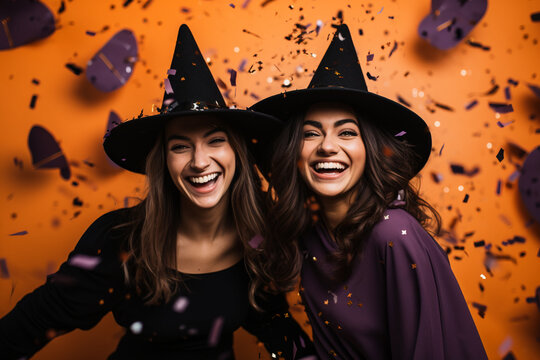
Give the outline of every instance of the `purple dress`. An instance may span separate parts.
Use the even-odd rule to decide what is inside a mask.
[[[314,343],[319,357],[325,359],[488,359],[462,293],[450,267],[446,254],[436,242],[409,213],[401,209],[389,209],[385,213],[382,220],[375,226],[365,244],[362,254],[354,261],[352,274],[346,281],[339,283],[332,279],[333,266],[325,257],[336,249],[325,227],[320,222],[301,240],[305,256],[301,276],[301,291],[313,332]]]

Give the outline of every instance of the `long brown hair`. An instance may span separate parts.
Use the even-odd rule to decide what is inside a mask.
[[[163,130],[146,159],[147,191],[146,199],[132,209],[132,220],[129,224],[129,232],[126,243],[127,259],[124,263],[124,273],[127,282],[135,287],[138,293],[143,296],[146,304],[155,304],[169,301],[183,281],[176,270],[177,266],[176,240],[180,217],[179,191],[173,183],[166,164],[166,151]],[[257,174],[243,138],[231,129],[227,129],[228,138],[236,157],[236,168],[230,189],[229,206],[237,233],[244,246],[245,265],[250,275],[258,272],[253,257],[256,251],[249,246],[249,241],[253,236],[264,233],[264,218],[261,207],[263,199],[260,180]]]
[[[378,127],[370,121],[357,114],[359,128],[366,150],[366,161],[363,175],[353,189],[356,195],[343,221],[333,230],[337,251],[329,255],[336,265],[336,272],[334,276],[338,279],[345,279],[350,273],[353,260],[361,253],[364,241],[376,223],[380,221],[384,212],[396,198],[401,189],[404,194],[404,208],[426,228],[431,227],[434,233],[438,233],[440,229],[440,216],[432,206],[420,197],[418,190],[409,181],[414,175],[414,167],[417,157],[411,145],[397,139],[385,130]],[[274,290],[287,291],[295,288],[301,267],[301,254],[299,249],[298,240],[314,222],[316,217],[315,197],[301,178],[297,165],[298,158],[303,142],[303,122],[305,113],[299,113],[292,117],[276,142],[272,162],[272,174],[269,186],[267,227],[269,231],[263,244],[265,261],[261,263],[265,281],[269,282]]]

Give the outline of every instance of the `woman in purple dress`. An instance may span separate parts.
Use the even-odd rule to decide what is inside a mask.
[[[440,216],[418,193],[409,182],[425,165],[431,150],[431,135],[425,122],[415,113],[395,102],[368,92],[348,27],[340,25],[308,88],[270,97],[254,105],[254,109],[280,117],[288,123],[276,141],[271,171],[271,195],[268,227],[271,231],[262,245],[267,258],[265,270],[271,289],[292,290],[301,277],[300,290],[313,331],[314,343],[321,359],[487,359],[485,351],[466,303],[450,267],[446,254],[425,229],[430,228],[436,233],[440,226]]]

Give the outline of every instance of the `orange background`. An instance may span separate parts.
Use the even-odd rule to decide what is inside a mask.
[[[467,38],[492,47],[488,52],[463,43],[446,52],[435,49],[418,37],[417,26],[430,9],[430,1],[343,1],[273,0],[262,6],[263,0],[197,1],[134,1],[125,8],[122,1],[65,1],[65,12],[57,14],[61,0],[44,0],[57,17],[57,29],[49,38],[14,49],[0,52],[0,117],[2,124],[0,162],[0,254],[7,262],[11,277],[0,280],[0,317],[9,311],[22,296],[44,282],[46,274],[54,272],[74,246],[82,233],[101,213],[124,206],[125,198],[144,194],[144,177],[114,168],[104,154],[101,144],[110,110],[114,110],[124,119],[152,111],[152,104],[160,106],[163,92],[162,82],[169,66],[179,24],[188,23],[216,78],[223,80],[229,90],[229,104],[245,107],[266,96],[282,91],[285,78],[293,84],[289,89],[304,88],[327,47],[333,21],[339,10],[350,27],[363,70],[379,77],[377,81],[368,81],[369,90],[396,100],[399,94],[426,120],[432,132],[434,152],[422,174],[422,193],[442,213],[445,229],[450,230],[464,250],[454,249],[449,257],[491,360],[503,357],[510,349],[517,359],[531,359],[540,352],[540,318],[537,305],[526,301],[540,284],[539,265],[540,225],[528,223],[530,218],[520,200],[516,181],[507,179],[517,168],[509,160],[511,142],[529,151],[540,145],[540,102],[527,87],[527,83],[539,85],[538,70],[540,23],[531,22],[530,14],[540,10],[539,3],[532,0],[490,1],[486,15]],[[107,95],[91,87],[84,75],[76,76],[64,67],[69,61],[84,68],[87,62],[119,29],[130,28],[138,38],[139,60],[127,85]],[[115,347],[123,331],[109,315],[91,331],[77,331],[53,340],[35,359],[104,359]],[[61,180],[58,170],[34,170],[27,144],[29,129],[38,123],[55,135],[72,167],[71,181]],[[253,338],[241,331],[237,332],[236,352],[239,360],[269,357]],[[314,27],[318,19],[325,23],[318,37],[313,34],[301,45],[285,39],[297,22]],[[518,87],[511,86],[513,112],[497,116],[488,106],[488,101],[505,102],[503,90],[509,77],[519,81]],[[493,244],[493,253],[508,256],[492,263],[492,274],[485,272],[485,248],[472,246],[478,240]],[[449,163],[463,164],[467,169],[480,166],[480,173],[473,177],[451,174]],[[237,69],[244,58],[248,62],[244,71],[238,73],[237,87],[230,86],[228,68]],[[295,294],[289,296],[296,318],[306,324]],[[502,242],[518,234],[527,242],[503,247]],[[481,318],[472,303],[487,305],[485,317]],[[505,158],[500,164],[495,157],[500,148],[506,149]],[[484,95],[496,82],[501,87],[494,95]],[[463,107],[475,98],[480,104],[468,111]],[[435,184],[430,173],[442,174],[444,180]],[[39,95],[34,109],[28,108],[33,94]],[[497,120],[514,123],[501,129],[496,124]],[[443,237],[438,239],[443,247],[454,247]],[[435,102],[454,108],[451,112],[435,106]],[[500,196],[495,191],[499,178],[503,184]],[[75,196],[84,202],[82,207],[73,206]],[[375,53],[374,60],[366,64],[366,54]],[[14,157],[23,161],[22,169],[14,165]],[[28,235],[9,236],[25,229]],[[395,40],[399,46],[389,58]],[[467,203],[462,202],[466,193],[471,197]],[[98,33],[93,37],[86,34],[87,30]],[[40,85],[31,84],[32,79],[39,79]],[[256,71],[248,73],[251,64]],[[524,162],[514,157],[514,163]]]

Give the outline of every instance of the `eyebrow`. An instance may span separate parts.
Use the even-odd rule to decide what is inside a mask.
[[[219,132],[223,132],[228,135],[227,131],[224,128],[220,127],[216,127],[206,132],[203,136],[205,138],[210,136],[215,133]],[[169,136],[167,140],[167,142],[174,140],[190,141],[192,140],[188,137],[180,135],[172,134],[174,135]]]
[[[352,123],[358,126],[358,124],[356,120],[352,119],[343,119],[336,121],[333,126],[335,128],[347,123]],[[315,127],[319,129],[322,129],[322,125],[320,122],[312,120],[305,120],[304,123],[304,125],[310,125]]]

